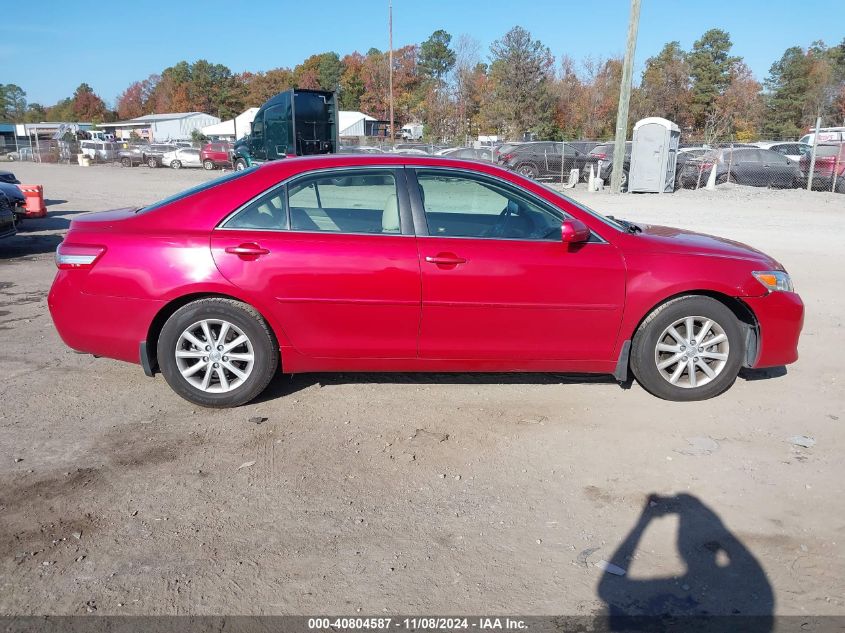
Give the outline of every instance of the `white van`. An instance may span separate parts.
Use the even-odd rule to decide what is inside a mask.
[[[107,133],[102,131],[88,131],[87,133],[90,135],[92,140],[106,141],[111,142],[115,141],[115,135],[111,133]]]
[[[819,129],[819,143],[840,142],[845,142],[845,127],[823,127]],[[801,143],[805,143],[812,145],[814,141],[815,129],[811,128],[811,133],[805,135],[798,141]]]
[[[117,157],[118,145],[114,143],[100,140],[85,140],[80,142],[81,153],[86,156],[94,160],[104,161],[112,161]]]

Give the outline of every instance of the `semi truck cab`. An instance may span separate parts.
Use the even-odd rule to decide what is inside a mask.
[[[286,157],[336,153],[338,149],[337,99],[334,92],[300,89],[292,89],[275,95],[260,107],[253,121],[250,134],[236,142],[233,149],[234,166],[237,171],[249,166]]]

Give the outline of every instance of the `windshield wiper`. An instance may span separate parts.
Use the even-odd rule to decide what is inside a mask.
[[[605,217],[607,217],[613,221],[619,224],[628,232],[634,234],[642,232],[642,228],[639,226],[629,221],[617,218],[611,215]]]

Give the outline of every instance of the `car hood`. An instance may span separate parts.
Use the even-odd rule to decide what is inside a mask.
[[[4,182],[0,182],[0,190],[8,196],[10,200],[17,201],[21,201],[25,199],[24,195],[17,185]]]
[[[738,259],[757,262],[767,270],[783,270],[783,266],[770,256],[754,248],[742,243],[724,238],[666,226],[656,225],[639,225],[642,229],[642,233],[636,234],[637,241],[648,250],[671,253],[714,256]]]

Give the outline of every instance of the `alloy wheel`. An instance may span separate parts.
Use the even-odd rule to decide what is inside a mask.
[[[208,393],[225,393],[238,388],[249,378],[255,363],[255,352],[251,341],[239,327],[228,321],[217,319],[205,319],[192,324],[184,330],[178,339],[174,353],[178,370],[184,379],[195,388]]]
[[[659,373],[666,381],[675,386],[685,388],[696,388],[707,384],[716,378],[725,368],[730,352],[728,336],[722,326],[712,319],[700,316],[688,316],[677,320],[666,328],[658,339],[654,352],[654,360]]]

